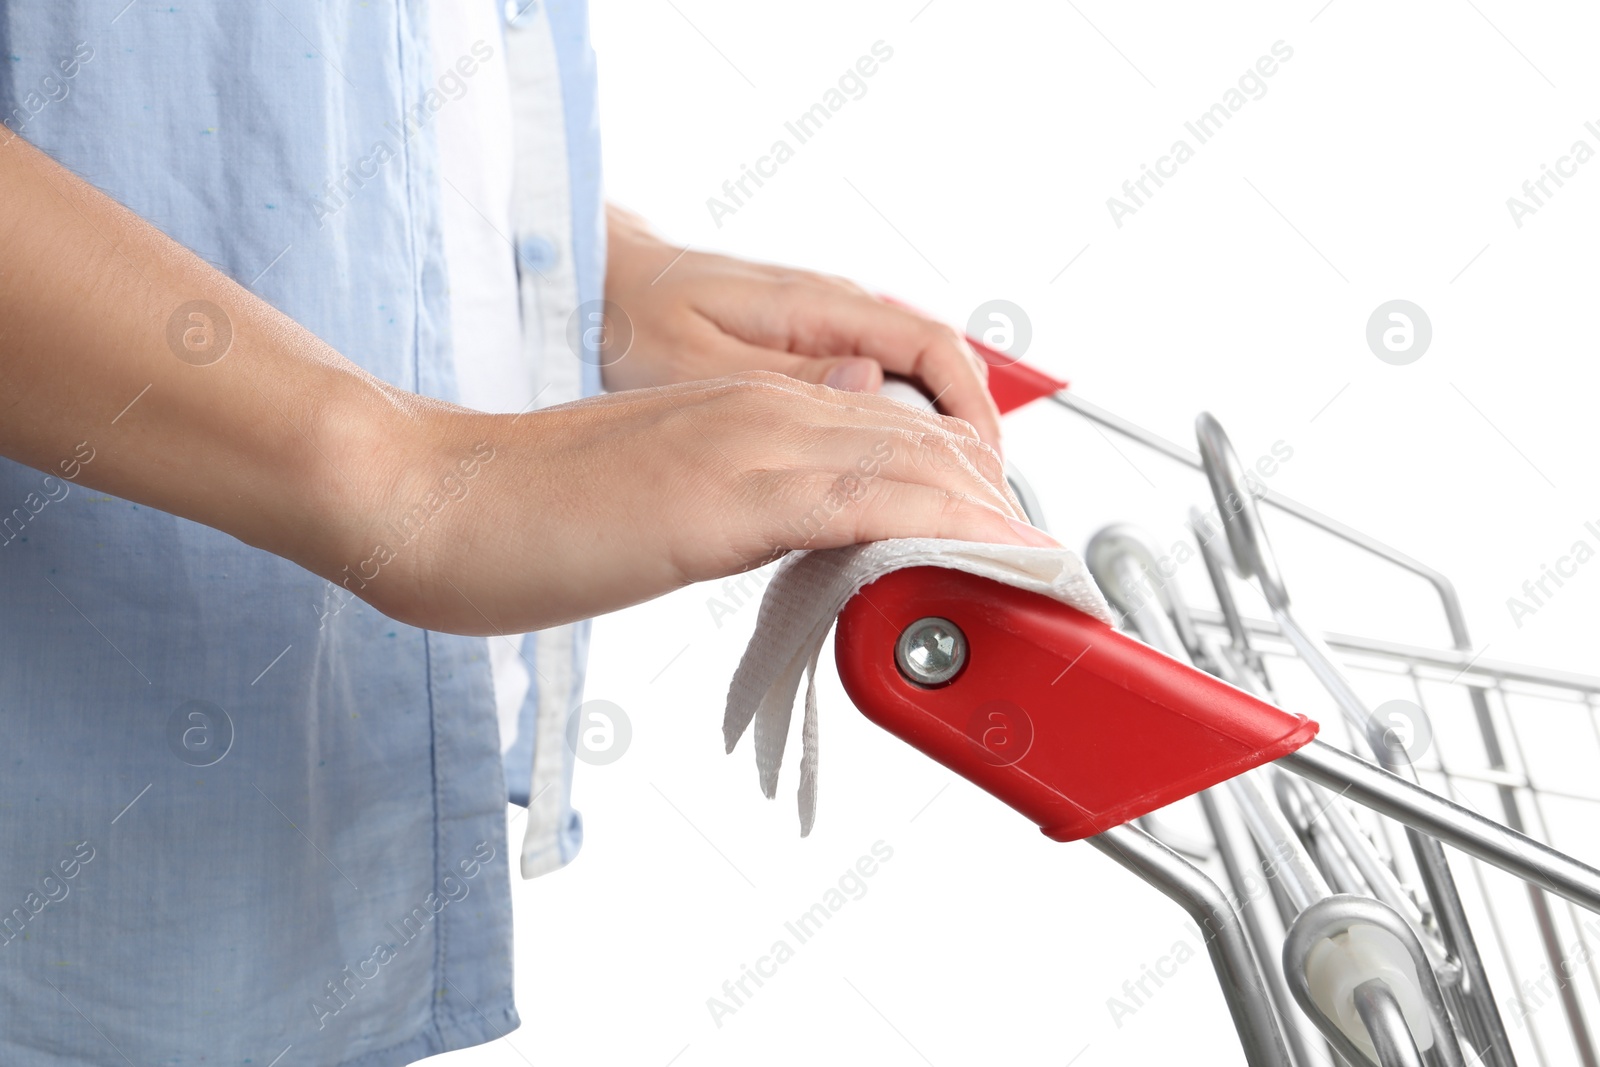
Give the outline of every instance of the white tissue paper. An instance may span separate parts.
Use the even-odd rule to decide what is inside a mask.
[[[962,571],[1049,596],[1114,625],[1113,615],[1078,554],[1063,548],[1039,548],[922,538],[884,541],[845,548],[795,553],[785,560],[766,589],[754,634],[731,681],[723,729],[726,750],[731,753],[753,718],[755,722],[755,751],[762,792],[773,799],[801,673],[807,676],[798,803],[802,837],[810,833],[815,817],[817,781],[817,707],[814,675],[820,650],[839,611],[858,590],[885,574],[908,567],[937,566]]]

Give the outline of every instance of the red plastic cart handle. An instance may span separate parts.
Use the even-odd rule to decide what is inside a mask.
[[[924,566],[889,573],[861,590],[839,615],[836,642],[837,668],[850,698],[868,718],[1026,815],[1055,840],[1074,840],[1100,833],[1298,749],[1316,736],[1317,723],[1274,707],[1121,633],[1089,615],[1044,596],[953,570]],[[930,617],[953,623],[965,640],[965,663],[951,680],[935,688],[914,684],[896,663],[896,644],[909,627]]]
[[[988,388],[1001,414],[1005,414],[1037,399],[1065,390],[1068,386],[1067,382],[1054,378],[995,349],[969,336],[968,342],[989,367]]]
[[[1001,414],[1005,414],[1037,399],[1068,389],[1068,383],[1044,373],[968,335],[967,341],[989,367],[988,388]],[[911,305],[892,297],[880,296],[884,302],[924,314]]]

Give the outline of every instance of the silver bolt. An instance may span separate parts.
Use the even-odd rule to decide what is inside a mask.
[[[901,634],[896,645],[895,656],[898,669],[912,683],[927,687],[939,686],[951,681],[964,668],[968,649],[966,637],[952,621],[938,617],[926,617],[910,624]]]

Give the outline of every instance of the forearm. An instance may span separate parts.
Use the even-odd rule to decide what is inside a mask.
[[[402,622],[461,633],[522,632],[615,609],[685,584],[737,572],[788,549],[830,547],[887,537],[925,535],[1039,544],[1043,536],[1020,525],[996,456],[965,425],[874,396],[855,396],[768,375],[641,389],[514,416],[484,414],[410,394],[377,380],[150,226],[18,140],[0,146],[0,456],[214,527],[330,579]]]
[[[0,147],[0,455],[62,477],[209,525],[331,577],[358,548],[350,523],[393,477],[394,458],[384,446],[416,407],[416,400],[379,382],[210,266],[16,137]],[[75,465],[87,445],[94,460]]]

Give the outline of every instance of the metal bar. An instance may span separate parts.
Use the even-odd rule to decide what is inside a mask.
[[[1257,580],[1279,627],[1351,723],[1366,733],[1370,749],[1388,771],[1407,773],[1415,782],[1416,772],[1403,752],[1395,750],[1377,731],[1369,711],[1337,665],[1332,652],[1320,638],[1299,625],[1289,609],[1289,598],[1247,486],[1240,480],[1238,460],[1219,425],[1203,414],[1198,424],[1206,472],[1220,506],[1230,508],[1228,532],[1238,571]],[[1461,963],[1465,978],[1459,987],[1464,1011],[1460,1014],[1469,1039],[1481,1057],[1500,1066],[1508,1044],[1469,924],[1443,848],[1436,838],[1409,827],[1406,834],[1449,952]]]
[[[1461,1015],[1468,1038],[1484,1063],[1508,1067],[1511,1062],[1509,1044],[1463,904],[1438,836],[1423,832],[1408,822],[1407,837],[1448,951],[1462,965],[1464,981],[1458,986],[1464,1010]],[[1355,728],[1365,730],[1374,755],[1400,780],[1397,773],[1403,770],[1416,785],[1416,772],[1405,753],[1392,750],[1382,738],[1373,736],[1373,723],[1365,705],[1333,660],[1332,652],[1317,636],[1301,628],[1286,607],[1273,606],[1273,614],[1280,627]]]
[[[1352,798],[1351,799],[1595,912],[1600,914],[1600,871],[1322,741],[1313,741],[1301,749],[1277,760],[1275,764]]]
[[[1411,925],[1435,962],[1444,955],[1444,950],[1425,929],[1422,915],[1393,872],[1379,857],[1373,844],[1367,840],[1349,812],[1338,798],[1330,798],[1323,809],[1329,826],[1368,885],[1371,895],[1389,905]],[[1302,782],[1296,782],[1302,790],[1310,788]],[[1282,776],[1286,782],[1290,780],[1288,776]]]
[[[1382,979],[1374,979],[1363,983],[1354,990],[1355,1008],[1374,1045],[1379,1063],[1384,1067],[1424,1067],[1422,1056],[1416,1046],[1400,1005],[1393,992]]]
[[[1528,885],[1527,892],[1548,962],[1557,976],[1557,993],[1564,1010],[1575,1049],[1583,1067],[1600,1067],[1596,1050],[1590,1036],[1578,992],[1566,971],[1566,959],[1547,896],[1537,889]],[[1508,732],[1520,758],[1535,814],[1548,835],[1549,825],[1518,731],[1503,689],[1497,687],[1505,714]],[[1498,790],[1507,813],[1506,825],[1522,833],[1525,829],[1512,788],[1500,786]],[[1506,767],[1503,755],[1497,747],[1488,753],[1491,766]],[[1582,922],[1574,922],[1581,939],[1583,932]],[[1489,714],[1486,700],[1482,714]]]
[[[1453,584],[1440,572],[1401,552],[1310,507],[1263,486],[1258,499],[1416,574],[1434,586],[1442,602],[1453,640],[1459,648],[1470,650],[1471,646],[1464,616]],[[1194,469],[1203,470],[1200,455],[1192,452],[1068,392],[1063,390],[1048,399]]]
[[[1369,655],[1431,667],[1455,674],[1457,678],[1468,673],[1493,677],[1505,680],[1569,690],[1577,694],[1600,694],[1600,677],[1442,650],[1381,639],[1328,631],[1322,636],[1327,645],[1342,651]],[[1242,620],[1243,626],[1252,633],[1265,636],[1284,637],[1275,622],[1246,615]],[[1189,610],[1196,622],[1212,627],[1225,628],[1228,624],[1221,612],[1208,608],[1192,605]]]
[[[1213,538],[1201,537],[1200,530],[1204,517],[1197,507],[1189,508],[1189,525],[1195,536],[1220,609],[1218,613],[1228,633],[1230,646],[1243,672],[1249,675],[1249,679],[1227,678],[1257,695],[1271,692],[1271,680],[1267,672],[1264,657],[1252,646],[1228,578],[1225,561]],[[1188,613],[1193,626],[1198,613],[1191,609]]]
[[[1484,1063],[1512,1065],[1515,1059],[1481,955],[1477,951],[1475,934],[1472,957],[1463,961],[1455,982],[1443,989],[1474,1046],[1483,1051]],[[1453,798],[1464,797],[1447,757],[1445,740],[1436,735],[1432,747],[1441,773]],[[1479,862],[1469,857],[1497,942],[1503,947],[1503,933],[1490,897],[1485,891]],[[1481,728],[1489,713],[1482,689],[1474,689],[1472,702]],[[1425,715],[1424,695],[1414,664],[1408,670],[1414,694]],[[1441,933],[1449,950],[1454,951],[1453,924],[1441,924]],[[1522,883],[1527,894],[1545,900],[1544,892],[1527,883]],[[1520,833],[1524,827],[1508,820],[1507,827]],[[1436,843],[1431,850],[1444,862],[1442,850]],[[1458,891],[1453,903],[1464,914]],[[1485,740],[1485,750],[1494,750],[1495,741]]]
[[[1136,828],[1124,824],[1088,839],[1090,844],[1183,907],[1205,933],[1207,948],[1250,1067],[1290,1067],[1286,1046],[1263,979],[1248,945],[1242,924],[1223,891],[1209,877],[1155,839]]]
[[[1497,909],[1492,904],[1492,898],[1484,872],[1485,864],[1474,857],[1468,860],[1480,896],[1484,902],[1484,910],[1497,943],[1511,988],[1521,989],[1518,962],[1500,920]],[[1550,1060],[1545,1050],[1537,1028],[1529,1026],[1525,1030],[1541,1067],[1550,1067]],[[1452,790],[1458,791],[1451,782]]]
[[[1256,505],[1256,495],[1224,429],[1210,414],[1204,412],[1195,419],[1202,464],[1220,513],[1226,515],[1225,526],[1237,573],[1258,584],[1279,627],[1352,723],[1364,730],[1374,755],[1391,771],[1403,770],[1415,780],[1416,772],[1403,752],[1396,751],[1375,727],[1371,714],[1339,668],[1332,652],[1319,636],[1298,625],[1290,609],[1290,599]],[[1461,963],[1465,979],[1460,988],[1472,1007],[1464,1018],[1470,1041],[1484,1059],[1504,1065],[1509,1045],[1454,879],[1439,841],[1412,828],[1406,833],[1449,951]],[[1459,646],[1466,644],[1466,630],[1452,586],[1436,571],[1425,574],[1438,587]],[[1490,721],[1480,718],[1486,744],[1493,751],[1498,744]],[[1389,549],[1384,555],[1404,565],[1416,564]],[[1360,538],[1371,549],[1386,548],[1371,539]],[[1342,534],[1348,538],[1355,532],[1347,529]]]
[[[1325,939],[1337,939],[1360,925],[1375,926],[1396,938],[1409,952],[1416,970],[1416,991],[1422,998],[1433,1039],[1428,1060],[1440,1067],[1467,1067],[1453,1028],[1441,989],[1421,947],[1402,918],[1381,902],[1366,897],[1338,896],[1319,902],[1306,910],[1293,923],[1284,941],[1284,972],[1297,1002],[1349,1064],[1371,1064],[1370,1058],[1313,997],[1307,967],[1313,947]],[[1406,1025],[1407,1040],[1411,1029]]]
[[[1238,912],[1245,925],[1248,940],[1281,1023],[1291,1062],[1298,1067],[1315,1067],[1324,1060],[1314,1055],[1307,1033],[1307,1023],[1294,1001],[1276,953],[1268,947],[1272,941],[1263,923],[1263,916],[1251,896],[1248,867],[1243,855],[1244,850],[1215,795],[1215,790],[1206,790],[1197,795],[1203,814],[1215,840],[1217,852],[1238,904]]]
[[[1267,856],[1296,911],[1301,911],[1315,902],[1332,895],[1333,891],[1283,814],[1268,799],[1260,784],[1259,770],[1252,770],[1229,780],[1226,786],[1234,798],[1248,828],[1259,849]]]

